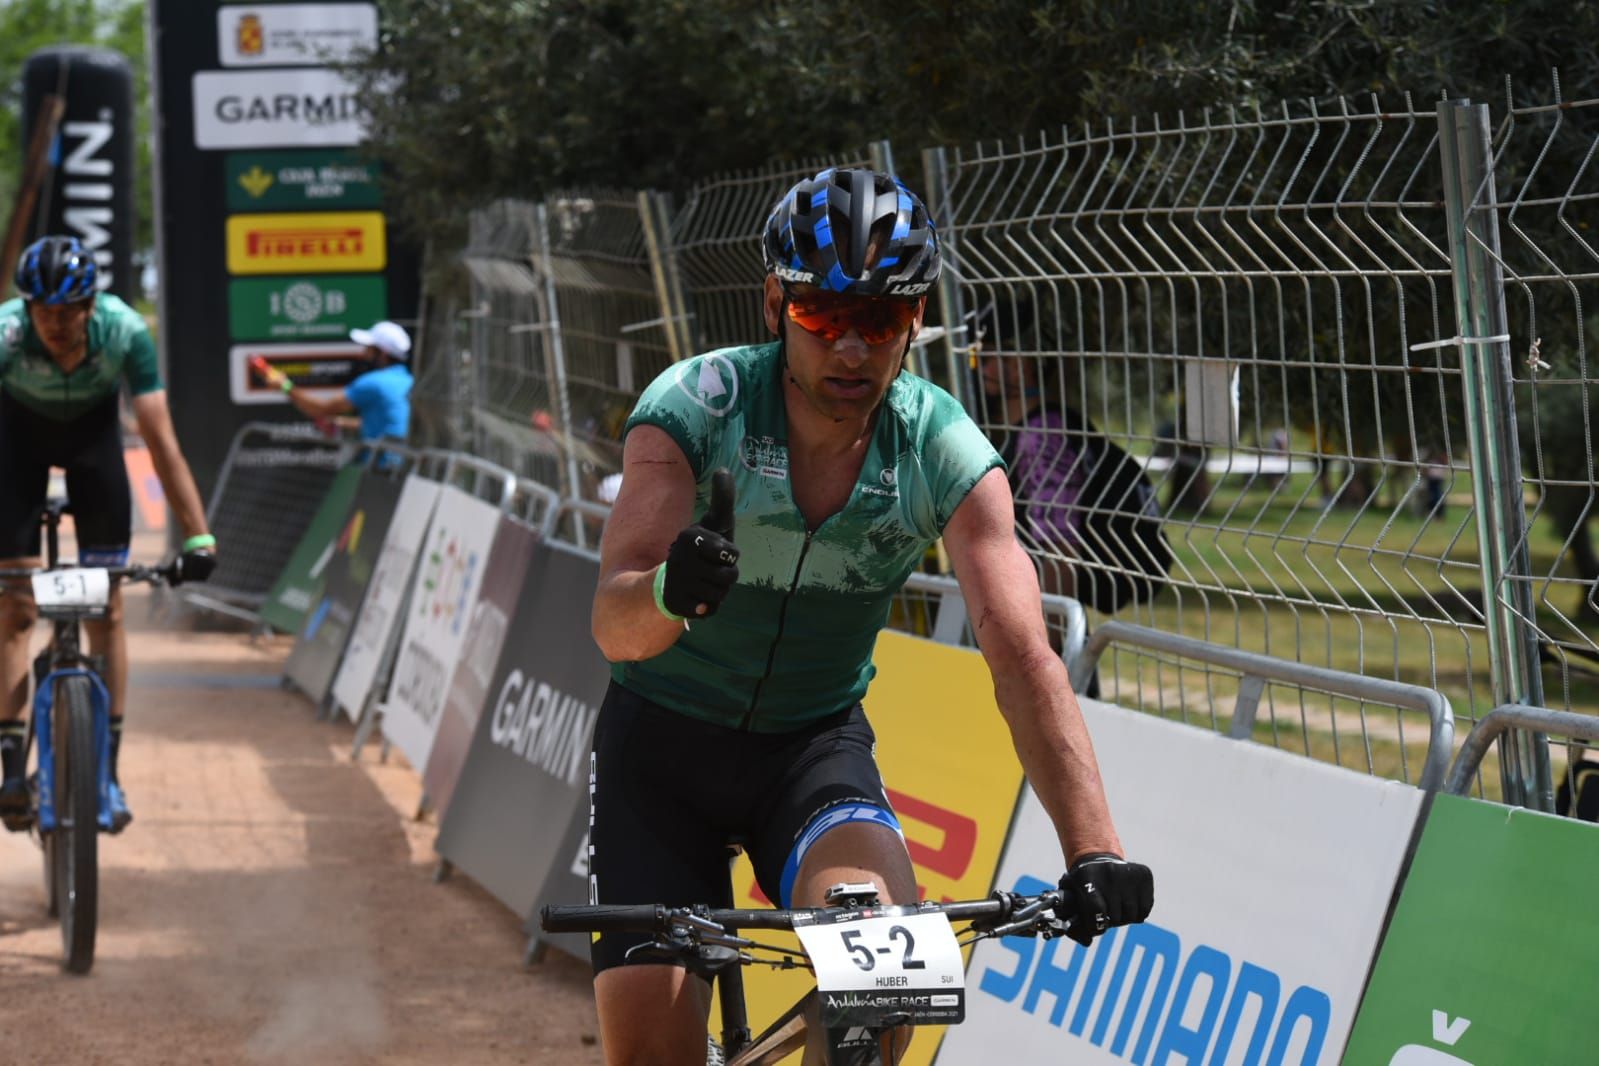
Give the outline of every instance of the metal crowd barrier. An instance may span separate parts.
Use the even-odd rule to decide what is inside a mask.
[[[1429,688],[1285,660],[1123,622],[1109,621],[1094,632],[1071,666],[1072,687],[1081,694],[1105,650],[1115,643],[1211,664],[1241,674],[1229,736],[1237,740],[1251,737],[1260,701],[1267,681],[1296,685],[1310,690],[1426,713],[1430,727],[1429,742],[1418,787],[1430,792],[1443,787],[1453,747],[1454,719],[1449,703],[1438,691]]]
[[[301,534],[319,506],[338,470],[356,453],[350,442],[327,438],[311,425],[257,422],[242,425],[232,441],[207,505],[207,521],[219,544],[218,567],[206,584],[184,586],[176,592],[183,603],[252,621],[297,545]]]
[[[1500,706],[1483,716],[1470,730],[1450,768],[1443,790],[1454,795],[1469,795],[1482,763],[1494,743],[1509,730],[1518,727],[1542,734],[1551,734],[1590,744],[1599,742],[1599,717],[1526,705],[1510,704]],[[1553,809],[1553,799],[1551,795],[1543,809]]]

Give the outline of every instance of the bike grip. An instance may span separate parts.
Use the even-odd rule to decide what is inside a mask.
[[[734,540],[734,517],[735,491],[733,477],[726,468],[720,468],[712,473],[710,505],[699,524],[730,540]]]
[[[662,927],[665,921],[666,909],[660,905],[617,905],[613,906],[563,905],[546,905],[540,910],[541,928],[548,933],[618,932],[653,932]]]

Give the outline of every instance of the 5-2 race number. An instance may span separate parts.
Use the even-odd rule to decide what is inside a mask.
[[[877,954],[886,954],[891,949],[880,947],[875,949],[861,940],[866,934],[858,929],[848,929],[840,933],[843,943],[857,966],[864,971],[871,971],[877,966]],[[915,940],[910,930],[903,925],[895,924],[888,929],[888,939],[892,942],[903,941],[904,947],[899,962],[900,968],[906,970],[919,970],[927,968],[925,961],[914,958]]]

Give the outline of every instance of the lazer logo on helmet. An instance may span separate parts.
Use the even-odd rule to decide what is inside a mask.
[[[927,292],[931,287],[931,283],[922,283],[902,284],[891,287],[888,295],[901,296],[919,295]]]
[[[814,284],[818,282],[820,276],[813,272],[800,270],[782,265],[775,265],[772,272],[781,280],[793,282]]]

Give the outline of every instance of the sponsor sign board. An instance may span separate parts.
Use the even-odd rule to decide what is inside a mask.
[[[359,465],[349,465],[340,469],[333,479],[317,510],[304,530],[294,551],[260,609],[260,620],[283,632],[298,633],[306,614],[320,597],[324,570],[331,556],[333,546],[347,516],[363,471]]]
[[[382,721],[383,734],[420,773],[425,769],[452,675],[460,657],[483,580],[487,559],[499,522],[499,511],[492,505],[451,485],[441,487],[438,502],[420,553],[401,641]]]
[[[337,208],[376,208],[382,203],[377,164],[347,150],[321,150],[317,151],[241,152],[226,156],[227,206],[234,211],[287,210],[321,210]]]
[[[1007,938],[978,945],[968,971],[967,1021],[950,1031],[939,1054],[941,1062],[1265,1062],[1334,1066],[1340,1058],[1423,797],[1419,790],[1084,698],[1081,702],[1092,734],[1112,812],[1128,853],[1156,870],[1156,904],[1149,923],[1106,932],[1087,950],[1066,939]],[[1057,835],[1036,796],[1026,790],[1000,867],[997,887],[1033,893],[1054,885],[1063,868]]]
[[[358,358],[364,349],[353,344],[293,345],[258,344],[233,346],[229,352],[231,398],[238,404],[287,404],[288,400],[280,388],[272,387],[250,368],[250,360],[258,355],[289,376],[295,385],[314,390],[314,394],[325,397],[335,395],[370,366]]]
[[[203,150],[282,147],[349,146],[365,140],[365,114],[358,101],[357,86],[338,71],[322,68],[248,71],[200,71],[192,77],[193,146]]]
[[[237,279],[228,283],[230,330],[233,340],[348,340],[350,329],[367,327],[384,317],[387,305],[387,282],[381,275],[332,275]]]
[[[994,702],[992,677],[979,653],[887,630],[880,635],[873,656],[878,672],[863,703],[877,738],[876,755],[892,805],[904,830],[921,898],[948,900],[982,898],[990,891],[1023,777],[1009,734]],[[808,978],[801,972],[747,968],[744,981],[752,1018],[774,1018],[808,988]],[[757,889],[748,859],[741,856],[734,870],[735,906],[772,906]],[[920,1026],[903,1063],[922,1066],[931,1061],[944,1028]],[[787,935],[769,934],[777,942],[798,946]]]
[[[228,270],[234,274],[289,274],[307,272],[379,271],[386,265],[385,223],[380,212],[348,212],[340,213],[296,213],[235,215],[226,221]]]
[[[404,483],[362,604],[332,687],[333,699],[354,721],[359,719],[384,657],[399,630],[397,622],[406,600],[418,552],[430,523],[440,489],[439,483],[412,473]]]
[[[371,3],[272,3],[222,6],[217,13],[217,39],[219,60],[226,67],[340,64],[350,60],[356,53],[373,49],[377,42],[377,10]]]
[[[1594,887],[1599,884],[1599,826],[1457,796],[1439,795],[1434,801],[1358,1017],[1345,1061],[1390,1066],[1485,1066],[1504,1063],[1587,1063],[1599,1059],[1593,1023],[1599,929],[1593,918]]]
[[[488,694],[537,538],[536,532],[509,516],[502,517],[484,571],[482,590],[469,622],[463,656],[455,668],[435,739],[423,777],[423,786],[436,812],[442,815],[447,809]]]
[[[437,837],[438,853],[458,866],[518,914],[531,919],[543,903],[587,901],[586,879],[572,873],[575,853],[584,847],[576,833],[587,820],[587,789],[593,725],[609,682],[609,668],[590,634],[587,617],[598,573],[598,559],[560,544],[540,543],[534,550],[468,755]],[[561,937],[562,948],[586,954],[587,937]]]
[[[285,676],[315,702],[320,703],[327,693],[360,607],[401,490],[401,481],[369,469],[362,477],[344,524],[331,546],[331,556],[323,572],[321,597],[307,614],[285,666]]]

